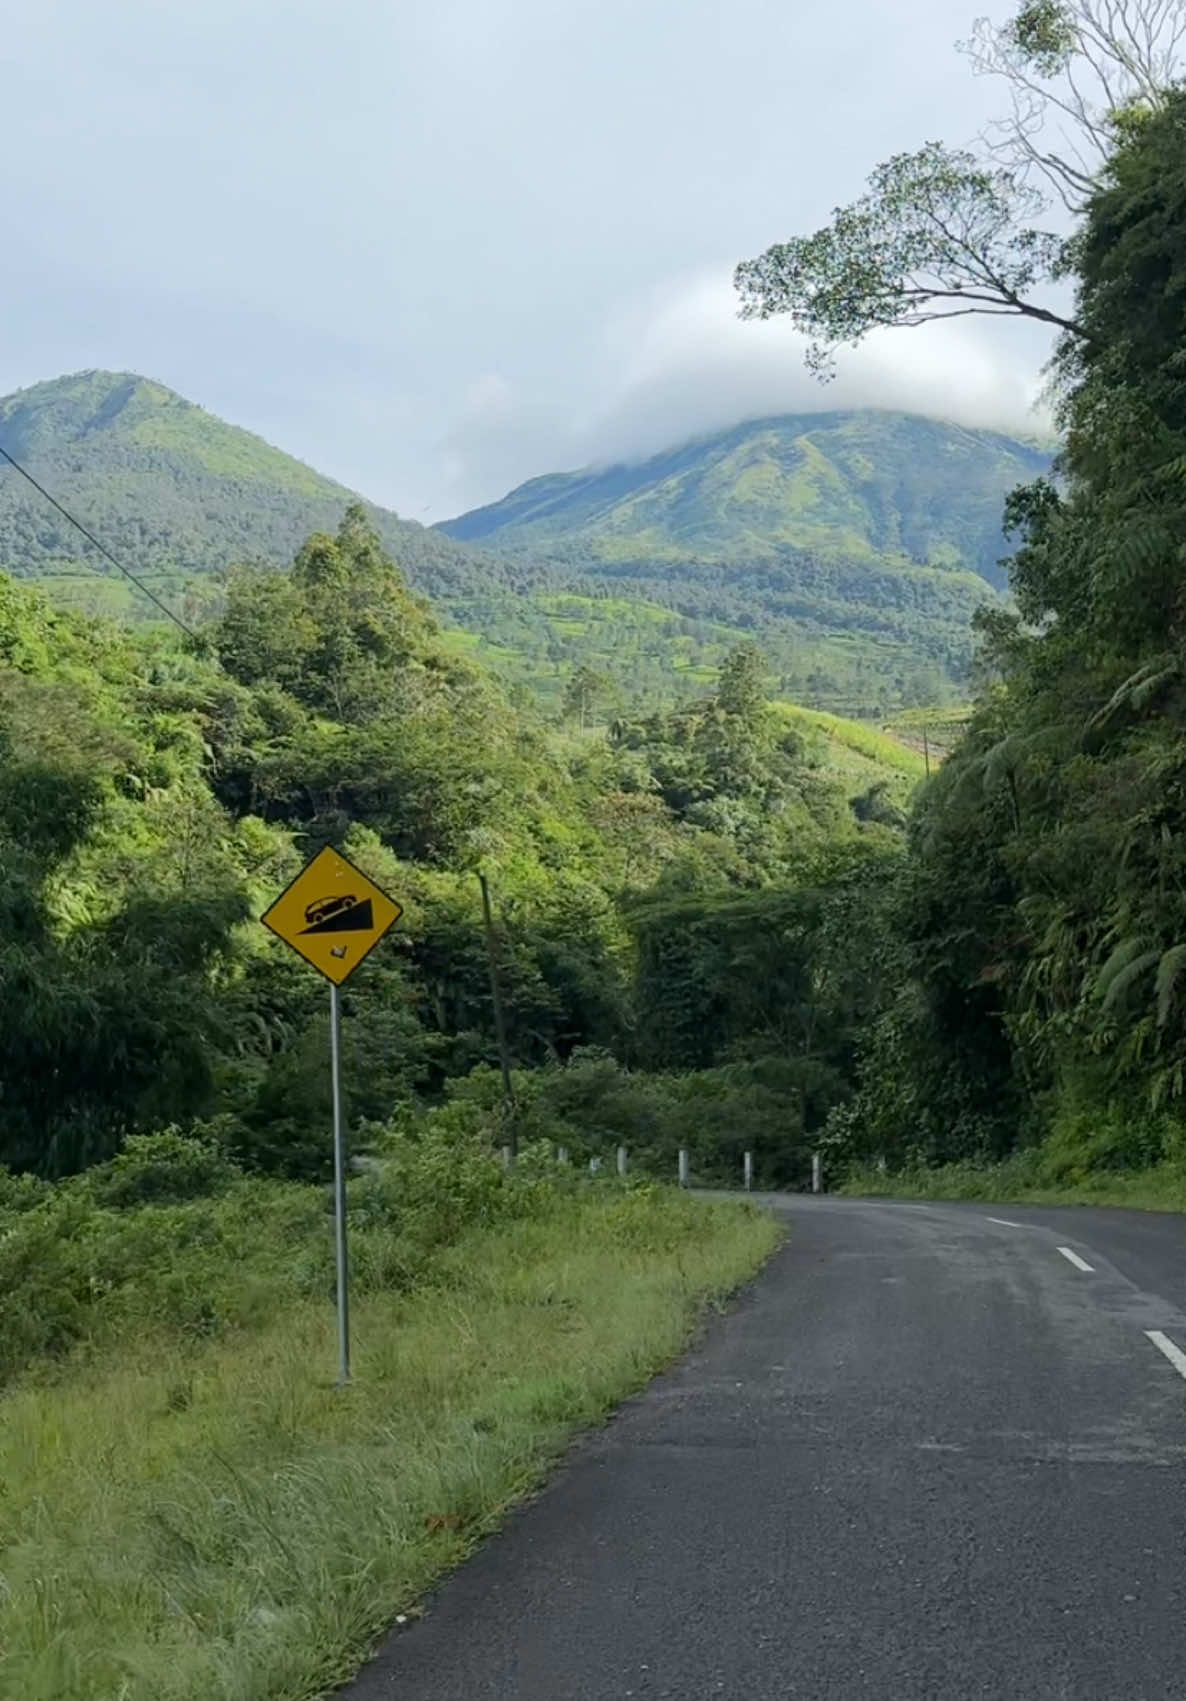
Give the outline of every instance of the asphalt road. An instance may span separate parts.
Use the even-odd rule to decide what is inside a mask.
[[[624,1697],[743,1701],[1159,1701],[1186,1696],[1186,1361],[1172,1362],[1174,1346],[1186,1353],[1186,1220],[1127,1211],[943,1205],[795,1198],[770,1201],[790,1216],[792,1237],[756,1284],[690,1355],[575,1450],[544,1491],[429,1601],[426,1616],[398,1632],[344,1695],[348,1701],[617,1701]]]

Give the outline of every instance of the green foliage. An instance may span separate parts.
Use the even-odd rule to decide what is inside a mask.
[[[677,709],[588,724],[614,700],[606,679],[587,666],[570,675],[576,726],[550,724],[444,641],[432,612],[410,589],[359,505],[335,529],[306,539],[288,572],[236,571],[201,647],[148,628],[124,634],[0,583],[1,1002],[6,1012],[0,1162],[50,1176],[91,1169],[91,1207],[131,1211],[150,1200],[181,1209],[197,1189],[245,1198],[243,1174],[325,1181],[332,1163],[325,988],[252,920],[312,850],[333,841],[404,904],[402,924],[342,994],[346,1105],[355,1151],[377,1142],[394,1115],[411,1131],[460,1115],[459,1135],[499,1143],[498,1120],[470,1125],[450,1083],[482,1080],[497,1057],[476,870],[488,872],[495,892],[494,942],[514,1064],[564,1080],[567,1061],[600,1047],[630,1078],[619,1102],[653,1122],[664,1165],[678,1119],[704,1171],[735,1168],[735,1142],[721,1141],[719,1114],[732,1119],[772,1177],[801,1174],[805,1141],[844,1094],[855,1034],[869,1011],[867,983],[844,963],[845,943],[876,934],[875,909],[857,892],[894,855],[913,756],[855,725],[767,704],[774,667],[754,640],[719,628],[696,695]],[[445,1233],[423,1209],[399,1228],[407,1270]],[[79,1268],[63,1277],[74,1317]],[[651,1095],[641,1070],[663,1075]]]
[[[764,319],[784,312],[810,340],[806,364],[822,378],[832,376],[836,347],[857,344],[871,331],[975,313],[1025,317],[1057,327],[1086,349],[1093,339],[1081,316],[1070,318],[1035,295],[1041,285],[1068,276],[1080,262],[1081,228],[1065,236],[1033,226],[1052,191],[1072,215],[1099,212],[1092,200],[1116,152],[1139,140],[1146,119],[1173,106],[1181,76],[1182,19],[1179,5],[1149,0],[1100,7],[1091,0],[1022,0],[1004,24],[980,17],[970,41],[959,44],[977,73],[1002,80],[1008,87],[1008,109],[988,123],[976,149],[951,149],[936,141],[877,166],[866,193],[814,233],[777,244],[735,270],[743,317]]]
[[[918,1197],[1128,1204],[1146,1208],[1186,1211],[1186,1123],[1164,1112],[1141,1112],[1119,1104],[1075,1099],[1073,1095],[1060,1101],[1052,1113],[1050,1132],[1043,1141],[994,1162],[961,1160],[928,1165],[916,1153],[904,1166],[870,1167],[851,1162],[840,1180],[844,1191],[858,1193],[890,1192]]]
[[[935,703],[964,686],[971,666],[970,617],[1002,582],[1001,504],[1010,487],[1045,470],[1050,458],[1039,446],[910,416],[865,411],[791,416],[747,423],[632,465],[537,480],[439,529],[458,539],[476,541],[512,559],[524,594],[447,600],[451,619],[480,633],[476,648],[493,666],[557,700],[576,667],[588,665],[609,675],[635,712],[703,685],[725,649],[754,634],[769,658],[780,693],[820,707],[873,718],[905,704]]]
[[[135,1180],[106,1171],[91,1185],[89,1176],[60,1184],[39,1203],[4,1222],[0,1243],[0,1380],[7,1381],[37,1356],[64,1354],[83,1343],[99,1344],[136,1327],[167,1331],[189,1340],[261,1322],[285,1294],[296,1296],[322,1261],[317,1248],[328,1235],[324,1211],[311,1191],[240,1182],[220,1198],[200,1197],[171,1202],[166,1188],[153,1203],[135,1203]],[[157,1185],[170,1172],[180,1189],[188,1178],[185,1166],[159,1157],[153,1160]]]
[[[973,573],[999,584],[999,507],[1005,488],[1046,461],[1003,437],[888,414],[806,415],[738,428],[631,469],[538,481],[491,508],[428,531],[367,504],[360,508],[413,586],[432,595],[454,630],[445,647],[482,657],[559,705],[576,667],[607,675],[603,700],[656,706],[697,688],[696,661],[715,669],[723,625],[726,646],[757,629],[788,694],[823,707],[872,716],[904,703],[930,702],[966,678],[971,652],[967,621],[983,592]],[[2,438],[191,626],[203,626],[225,610],[228,572],[240,612],[255,604],[250,640],[263,649],[236,653],[238,676],[284,678],[286,655],[299,670],[307,641],[296,585],[259,572],[288,562],[310,533],[331,536],[352,493],[157,385],[127,374],[86,373],[40,385],[0,401]],[[0,473],[0,568],[42,581],[56,600],[85,613],[162,623],[151,603],[117,576],[10,470]],[[595,606],[616,601],[615,621],[641,628],[633,643],[618,629],[608,645],[591,646],[558,605],[572,594]],[[654,641],[656,616],[693,640],[693,655]],[[442,534],[453,531],[498,545],[498,554],[468,549]]]
[[[706,578],[712,561],[728,587],[759,584],[758,570],[784,564],[793,571],[806,604],[835,601],[892,605],[890,586],[901,569],[931,567],[931,574],[903,581],[942,594],[943,578],[961,588],[960,569],[1000,585],[1001,507],[1008,489],[1050,465],[1045,450],[991,431],[974,430],[898,413],[867,410],[788,415],[739,425],[631,465],[531,481],[498,502],[437,527],[448,536],[559,563],[566,543],[577,566],[583,545],[586,569],[618,584],[643,577],[688,577],[697,562]],[[857,573],[872,573],[862,599]],[[832,567],[832,585],[817,577]]]
[[[1176,1155],[1178,1103],[1186,1089],[1186,1030],[1181,1015],[1186,926],[1182,856],[1185,769],[1181,536],[1186,519],[1186,421],[1180,298],[1186,281],[1186,96],[1175,91],[1118,147],[1094,194],[1077,248],[1079,338],[1064,339],[1058,365],[1066,440],[1061,491],[1044,480],[1013,495],[1007,520],[1022,536],[1013,571],[1020,618],[985,622],[986,649],[999,677],[979,702],[964,737],[916,807],[897,928],[903,953],[903,982],[866,1041],[860,1093],[834,1115],[830,1134],[837,1154],[902,1163],[997,1159],[1047,1133],[1034,1184],[1083,1184],[1094,1174],[1154,1164]]]
[[[150,1135],[131,1136],[114,1159],[91,1169],[87,1177],[89,1195],[100,1205],[119,1209],[142,1204],[172,1204],[224,1191],[235,1177],[235,1168],[218,1149],[197,1139],[183,1137],[176,1129]]]
[[[333,1281],[332,1218],[328,1196],[314,1187],[244,1177],[212,1146],[169,1132],[131,1140],[116,1158],[56,1187],[36,1192],[5,1177],[0,1200],[0,1383],[41,1355],[63,1355],[85,1342],[95,1349],[139,1326],[188,1341],[267,1324],[282,1307],[308,1295],[330,1295]],[[422,1278],[431,1260],[470,1229],[493,1226],[545,1213],[553,1192],[549,1180],[507,1175],[488,1145],[451,1129],[445,1135],[430,1123],[415,1135],[376,1130],[377,1168],[350,1183],[353,1285],[359,1294],[406,1289]]]
[[[565,690],[563,705],[566,717],[577,721],[582,731],[591,721],[597,709],[612,697],[614,691],[613,680],[607,675],[582,663],[574,672]]]
[[[803,1126],[804,1086],[815,1087],[819,1073],[778,1053],[716,1067],[662,1072],[626,1069],[611,1054],[590,1048],[575,1052],[566,1064],[515,1075],[520,1138],[528,1143],[519,1170],[530,1164],[532,1150],[550,1153],[563,1146],[579,1171],[593,1158],[600,1159],[606,1176],[613,1174],[618,1146],[626,1146],[632,1183],[640,1176],[672,1181],[677,1175],[679,1150],[688,1149],[694,1181],[705,1184],[738,1185],[742,1172],[743,1152],[752,1151],[759,1185],[801,1187],[810,1179],[812,1136]],[[487,1068],[451,1085],[449,1103],[429,1115],[429,1126],[450,1142],[483,1134],[489,1139],[501,1138],[501,1084],[496,1071]]]
[[[70,627],[33,598],[10,602],[10,643],[27,642],[27,666],[6,669],[0,693],[0,884],[5,925],[0,950],[0,1004],[5,1014],[0,1056],[6,1089],[0,1107],[0,1159],[56,1175],[108,1155],[126,1132],[198,1110],[210,1089],[209,1045],[220,1028],[212,981],[248,908],[233,856],[203,838],[198,821],[186,811],[176,840],[167,826],[173,806],[197,780],[198,754],[183,716],[161,714],[160,703],[175,687],[136,676],[114,683],[134,656],[117,636]],[[34,664],[36,634],[51,635],[61,648]]]
[[[831,373],[836,345],[857,343],[878,327],[916,325],[960,312],[981,311],[1028,316],[1069,328],[1069,320],[1028,298],[1034,287],[1054,275],[1063,250],[1062,240],[1029,224],[1042,207],[1042,198],[1008,170],[987,165],[974,154],[932,142],[913,153],[900,153],[873,171],[868,192],[849,207],[836,209],[831,223],[810,236],[793,238],[738,266],[735,279],[745,318],[765,319],[787,313],[797,329],[810,338],[808,366],[825,377]]]
[[[1027,0],[1005,27],[1009,39],[1021,56],[1040,76],[1049,78],[1065,67],[1076,44],[1075,30],[1067,9],[1059,0]]]
[[[888,734],[870,725],[820,711],[803,708],[797,705],[780,703],[775,706],[791,725],[823,732],[828,738],[876,763],[880,768],[895,771],[917,782],[926,772],[925,759],[914,743],[907,743],[901,736]],[[941,712],[934,712],[937,720],[942,721]]]

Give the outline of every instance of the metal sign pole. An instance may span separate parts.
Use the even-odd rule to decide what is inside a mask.
[[[341,1076],[340,987],[359,967],[402,914],[402,908],[367,875],[328,844],[311,859],[260,918],[261,922],[331,983],[331,1068],[334,1156],[335,1247],[340,1374],[339,1387],[350,1381],[346,1204],[346,1158]]]
[[[334,1157],[335,1225],[338,1329],[339,1339],[339,1386],[350,1381],[347,1239],[346,1230],[346,1161],[342,1111],[340,1021],[340,994],[338,985],[331,983],[331,1055]]]

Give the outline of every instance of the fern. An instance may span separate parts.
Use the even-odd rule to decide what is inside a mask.
[[[1142,523],[1130,524],[1128,532],[1109,544],[1107,555],[1098,555],[1089,565],[1089,571],[1093,577],[1125,580],[1157,563],[1159,559],[1174,551],[1174,540],[1168,528],[1159,520],[1146,520]]]
[[[1155,985],[1157,1004],[1157,1021],[1159,1028],[1166,1025],[1173,1005],[1178,978],[1186,964],[1186,944],[1178,944],[1163,954],[1158,965]]]
[[[1172,653],[1163,653],[1144,665],[1123,682],[1114,692],[1108,702],[1091,717],[1086,726],[1093,730],[1102,726],[1121,709],[1128,708],[1138,711],[1142,710],[1162,686],[1181,672],[1180,659]]]
[[[1113,1008],[1145,973],[1160,961],[1161,953],[1155,948],[1151,949],[1147,938],[1140,936],[1120,942],[1102,966],[1096,979],[1095,991],[1105,1010]]]

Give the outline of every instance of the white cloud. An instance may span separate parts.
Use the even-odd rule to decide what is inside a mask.
[[[856,348],[839,351],[836,379],[822,385],[804,366],[805,341],[786,320],[740,321],[730,279],[703,275],[683,283],[650,318],[621,377],[621,389],[588,433],[595,456],[627,457],[650,452],[703,431],[770,414],[874,407],[937,415],[958,423],[1029,433],[1048,423],[1036,409],[1040,364],[1050,339],[1029,335],[1027,326],[966,319],[874,333]]]
[[[1051,347],[1048,335],[1025,322],[964,319],[875,333],[856,348],[839,351],[836,379],[823,385],[804,367],[805,341],[786,320],[742,322],[729,276],[713,273],[686,278],[611,317],[603,329],[600,385],[591,405],[578,414],[522,395],[502,380],[484,376],[471,387],[466,408],[446,439],[453,490],[480,489],[473,502],[489,501],[537,473],[646,457],[706,432],[769,415],[868,407],[915,412],[1022,435],[1050,429],[1049,413],[1040,405],[1041,367]]]
[[[7,236],[0,365],[13,384],[97,364],[149,372],[385,503],[430,519],[492,499],[535,473],[652,448],[750,412],[875,400],[1011,421],[1040,354],[1021,328],[902,334],[845,359],[832,391],[815,390],[783,325],[739,326],[728,280],[735,261],[820,222],[861,190],[874,163],[930,137],[963,142],[1000,108],[1001,90],[968,72],[951,43],[972,24],[974,0],[854,0],[839,31],[833,8],[766,0],[348,0],[208,0],[200,7],[161,6],[160,0],[51,0],[5,17],[8,127],[28,144],[0,163]]]

